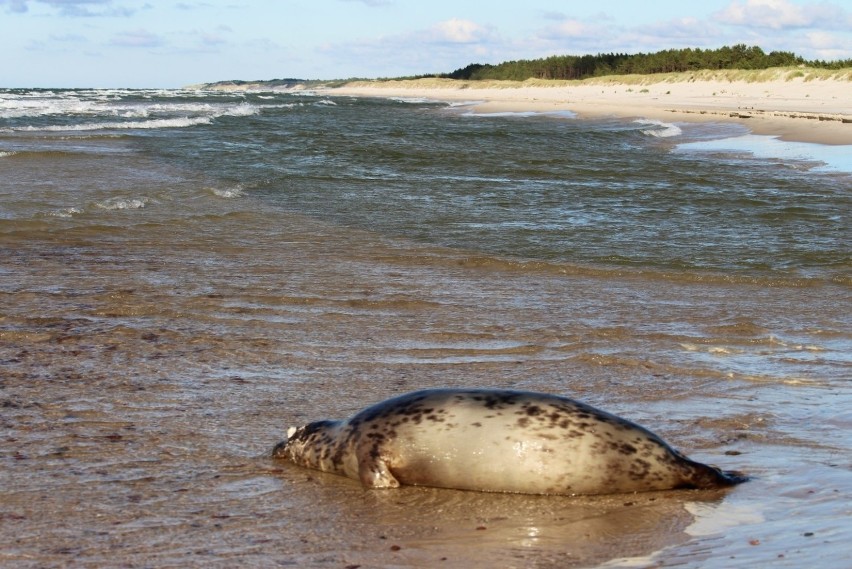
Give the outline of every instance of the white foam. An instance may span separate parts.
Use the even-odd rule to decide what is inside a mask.
[[[643,129],[641,132],[646,135],[661,138],[667,138],[681,135],[682,131],[681,128],[674,124],[652,119],[638,119],[633,122],[643,125],[646,125],[656,127],[657,128]]]
[[[241,197],[243,194],[243,188],[240,184],[231,188],[222,189],[214,188],[209,188],[212,193],[216,196],[229,199]]]
[[[95,204],[99,208],[107,210],[131,210],[144,208],[151,200],[148,198],[142,197],[144,198],[111,198]]]
[[[44,131],[50,132],[77,131],[110,130],[131,129],[184,128],[204,124],[209,124],[213,121],[211,117],[200,117],[196,118],[180,117],[182,118],[160,119],[154,119],[146,121],[113,122],[91,123],[85,123],[73,125],[55,125],[40,127],[31,127],[33,126],[14,128],[10,130],[19,131],[37,132]]]
[[[482,104],[486,101],[476,100],[470,100],[466,101],[452,101],[448,103],[449,108],[462,107],[470,106]]]
[[[0,158],[9,157],[14,155],[18,153],[14,151],[0,151]]]
[[[390,97],[390,100],[401,103],[410,104],[437,103],[437,100],[423,97]]]
[[[491,112],[484,112],[468,111],[461,116],[490,118],[493,117],[516,117],[520,118],[539,117],[553,117],[576,118],[576,113],[565,110],[558,111],[513,111]]]
[[[48,215],[52,217],[67,218],[73,217],[73,215],[83,213],[83,210],[74,207],[66,208],[52,212]]]
[[[137,92],[117,90],[113,91],[78,91],[57,93],[37,92],[18,94],[0,93],[0,118],[33,119],[57,116],[83,120],[67,125],[50,125],[42,126],[33,124],[2,129],[6,132],[19,131],[35,132],[80,131],[107,129],[136,129],[179,128],[204,124],[223,116],[249,116],[259,113],[262,108],[245,101],[238,103],[163,101],[161,97],[169,98],[179,96],[180,92]],[[143,119],[138,121],[109,121],[111,117],[126,119]],[[93,119],[100,118],[107,119],[104,123]],[[158,97],[157,101],[151,100],[154,96]]]
[[[255,115],[260,112],[260,108],[247,102],[244,102],[237,105],[230,107],[220,114],[213,115],[215,116],[234,116],[238,117]]]
[[[655,552],[650,555],[644,556],[630,557],[616,558],[597,566],[600,569],[642,568],[645,568],[653,566],[655,560],[660,552]]]

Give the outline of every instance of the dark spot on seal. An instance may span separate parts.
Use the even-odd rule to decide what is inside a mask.
[[[534,417],[544,413],[543,409],[540,407],[536,405],[532,405],[526,408],[526,414],[532,417]]]
[[[485,407],[492,410],[497,409],[502,409],[508,406],[513,405],[520,394],[512,392],[498,392],[494,393],[490,393],[482,398],[485,404]]]
[[[479,422],[475,422],[471,424],[471,426],[480,427],[482,427],[482,424]]]
[[[334,425],[336,421],[326,420],[322,420],[307,424],[296,432],[293,437],[294,440],[304,441],[315,435],[316,433]]]
[[[647,461],[637,458],[630,463],[630,468],[628,473],[631,479],[636,480],[641,480],[647,478],[651,468],[651,464]]]
[[[526,428],[528,427],[530,422],[529,418],[525,417],[522,417],[517,420],[517,425],[522,428]]]

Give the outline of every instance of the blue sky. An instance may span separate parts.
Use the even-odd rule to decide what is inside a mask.
[[[152,0],[0,0],[0,87],[177,87],[202,82],[236,79],[385,77],[451,71],[471,63],[488,63],[561,54],[579,55],[606,52],[645,52],[684,47],[713,48],[742,42],[771,50],[792,51],[809,59],[852,59],[852,0],[656,0],[645,2],[637,0],[532,0],[500,2],[493,0],[187,0],[180,2]]]

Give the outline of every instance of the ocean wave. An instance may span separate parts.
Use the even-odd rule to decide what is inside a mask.
[[[258,114],[261,110],[257,106],[246,103],[242,103],[224,108],[206,108],[200,116],[186,116],[163,118],[153,118],[145,120],[88,122],[64,125],[59,124],[40,126],[31,125],[1,129],[0,132],[80,132],[102,130],[129,130],[175,128],[184,128],[212,123],[215,119],[228,116],[235,117],[243,117]],[[136,114],[141,118],[151,113],[151,108],[144,110],[137,110]]]
[[[3,158],[12,156],[18,153],[14,151],[0,151],[0,158]]]
[[[674,124],[652,119],[638,119],[633,122],[643,125],[657,127],[655,128],[644,129],[640,131],[646,135],[661,138],[667,138],[676,136],[680,136],[682,132],[681,128]]]
[[[125,210],[140,209],[146,207],[151,201],[150,199],[145,197],[139,198],[124,198],[116,197],[95,203],[96,207],[106,210]]]
[[[69,207],[50,212],[46,215],[50,217],[65,218],[70,218],[75,215],[83,213],[83,210],[75,207]]]
[[[207,117],[201,117],[195,118],[181,117],[183,118],[159,119],[154,119],[146,121],[113,122],[91,123],[85,123],[73,125],[52,125],[41,127],[36,127],[32,126],[13,128],[11,131],[40,132],[87,131],[100,130],[131,129],[182,128],[204,124],[210,124],[213,118]]]
[[[236,186],[228,188],[221,189],[217,188],[209,188],[210,192],[219,197],[231,199],[240,197],[244,194],[244,190],[241,184]]]
[[[423,97],[390,97],[390,100],[401,103],[410,104],[439,103],[434,99],[427,98]]]

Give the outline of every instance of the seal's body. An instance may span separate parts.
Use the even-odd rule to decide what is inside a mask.
[[[397,487],[402,484],[486,491],[543,494],[601,494],[685,488],[714,488],[734,485],[746,479],[685,458],[654,434],[640,426],[577,401],[553,395],[521,391],[477,389],[433,389],[409,393],[378,403],[343,421],[320,421],[288,430],[288,439],[274,447],[273,456],[288,458],[297,464],[358,479],[364,486],[378,488]]]

